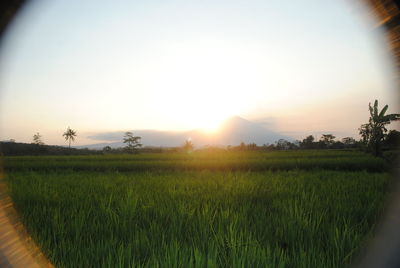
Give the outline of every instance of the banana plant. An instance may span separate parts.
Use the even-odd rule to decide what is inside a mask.
[[[361,126],[359,130],[362,137],[362,141],[366,144],[367,148],[376,156],[382,156],[382,151],[381,146],[384,138],[385,138],[387,131],[386,125],[390,124],[392,121],[396,121],[400,120],[400,114],[386,114],[389,105],[385,105],[383,109],[379,112],[378,105],[378,100],[375,100],[373,107],[369,102],[369,109],[370,115],[369,122]]]

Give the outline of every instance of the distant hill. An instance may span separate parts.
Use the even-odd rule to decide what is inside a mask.
[[[234,116],[225,121],[217,132],[213,133],[207,133],[201,130],[181,131],[182,132],[169,131],[147,130],[133,130],[134,134],[142,137],[141,143],[145,146],[172,147],[181,146],[188,138],[194,143],[196,147],[201,147],[207,145],[222,146],[233,145],[238,145],[242,142],[247,143],[255,143],[261,145],[269,143],[273,143],[281,139],[293,140],[292,138],[281,134],[265,127],[261,124],[247,120],[238,116]],[[75,148],[101,149],[106,146],[113,148],[124,147],[122,140],[125,132],[121,131],[116,132],[100,133],[87,137],[94,140],[109,141],[105,142],[81,146],[76,146]]]
[[[242,118],[238,116],[230,118],[223,123],[220,130],[216,135],[213,140],[213,144],[230,145],[238,145],[242,142],[249,143],[255,143],[258,145],[262,145],[268,143],[273,143],[281,139],[293,140],[292,138],[285,136],[263,126],[262,124],[253,122]]]

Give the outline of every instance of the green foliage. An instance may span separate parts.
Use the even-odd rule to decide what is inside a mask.
[[[269,152],[255,151],[196,151],[191,154],[181,153],[148,153],[141,155],[99,155],[77,156],[49,156],[33,157],[25,156],[7,157],[3,160],[7,171],[15,171],[30,170],[49,171],[54,170],[95,171],[149,171],[156,170],[165,171],[169,170],[176,171],[193,170],[236,171],[292,170],[290,169],[313,170],[320,169],[350,171],[359,171],[366,170],[372,172],[376,172],[387,171],[389,167],[384,159],[376,158],[362,152],[354,151],[330,150],[297,150],[295,151],[273,151]]]
[[[132,132],[126,132],[123,139],[123,143],[126,143],[127,145],[125,148],[126,152],[131,153],[137,152],[137,149],[141,147],[143,145],[140,143],[141,137],[137,136],[134,136]]]
[[[389,149],[396,149],[400,148],[400,132],[395,130],[390,130],[386,136],[385,138],[384,145]]]
[[[385,105],[383,109],[378,113],[378,102],[376,99],[373,106],[369,102],[369,109],[370,115],[369,122],[363,125],[359,128],[359,132],[362,138],[362,140],[368,150],[372,152],[373,155],[378,156],[382,156],[382,143],[386,135],[387,131],[386,125],[390,124],[392,121],[396,121],[400,120],[400,114],[386,114],[387,108],[388,110],[388,105]]]
[[[46,157],[7,157],[5,161],[7,176],[12,197],[30,233],[53,263],[60,267],[342,267],[349,264],[362,244],[371,236],[371,232],[381,212],[390,177],[386,172],[366,172],[367,167],[375,165],[375,170],[387,170],[382,160],[359,153],[340,151],[309,151],[252,152],[209,152],[120,155]]]

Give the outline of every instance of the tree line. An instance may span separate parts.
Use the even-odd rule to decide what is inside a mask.
[[[339,141],[335,140],[336,137],[331,134],[322,134],[321,138],[317,141],[313,135],[308,136],[302,140],[297,140],[293,142],[283,139],[278,140],[275,144],[264,144],[262,147],[254,143],[246,144],[243,142],[238,146],[228,146],[227,150],[284,150],[307,149],[360,149],[376,156],[382,156],[383,150],[386,149],[397,149],[400,145],[400,132],[395,130],[388,131],[387,127],[391,122],[400,120],[400,114],[386,114],[389,105],[385,105],[379,112],[378,104],[378,100],[375,100],[372,106],[370,102],[368,107],[370,115],[368,123],[362,124],[358,130],[361,137],[361,139],[357,141],[352,137],[346,137]],[[184,149],[189,150],[193,150],[193,143],[187,141],[183,146]]]
[[[386,114],[389,105],[386,105],[379,111],[377,99],[373,104],[368,106],[370,115],[368,123],[362,124],[358,130],[361,137],[358,141],[351,137],[342,138],[339,142],[333,134],[323,134],[318,141],[313,135],[309,135],[302,140],[290,141],[283,139],[279,140],[273,144],[266,144],[259,146],[254,143],[245,144],[244,142],[237,146],[228,146],[224,149],[237,151],[250,150],[285,150],[308,149],[360,149],[369,152],[375,156],[382,156],[383,149],[384,150],[400,147],[400,132],[395,130],[388,131],[387,127],[391,122],[400,120],[400,114]],[[3,153],[15,151],[18,154],[33,152],[36,154],[44,154],[49,153],[53,154],[80,153],[87,154],[91,151],[95,153],[99,153],[99,151],[84,149],[71,148],[71,143],[75,141],[77,135],[76,131],[69,127],[62,135],[68,143],[68,151],[64,150],[59,146],[46,146],[41,135],[37,132],[33,136],[32,146],[25,146],[21,143],[17,146],[12,144],[16,144],[14,140],[10,140],[10,142],[2,142],[2,149]],[[155,152],[166,151],[166,149],[150,147],[142,148],[141,137],[135,135],[131,132],[125,132],[122,140],[126,147],[114,149],[109,146],[105,146],[101,152],[104,153],[136,153],[140,151]],[[187,140],[180,148],[169,148],[167,151],[180,151],[190,152],[194,150],[195,146],[191,140]],[[207,150],[217,150],[217,148],[212,146],[203,148]]]
[[[318,141],[313,135],[309,135],[305,138],[301,140],[291,141],[283,139],[279,140],[273,144],[265,144],[261,146],[254,143],[249,143],[247,144],[243,142],[237,146],[228,146],[227,149],[232,150],[287,150],[310,149],[358,149],[366,151],[369,151],[367,144],[364,140],[356,140],[352,137],[346,137],[339,140],[334,140],[337,138],[331,134],[322,134],[321,138]],[[400,146],[400,132],[395,130],[390,130],[381,142],[380,148],[384,150],[399,148]]]

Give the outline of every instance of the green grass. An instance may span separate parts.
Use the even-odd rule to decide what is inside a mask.
[[[207,154],[203,153],[184,154],[180,153],[146,154],[126,156],[12,157],[5,159],[10,192],[28,230],[52,262],[59,267],[342,267],[349,264],[362,246],[371,236],[382,210],[385,198],[391,179],[384,162],[361,153],[340,151],[300,151],[296,152],[244,152]]]
[[[254,171],[271,170],[285,170],[300,169],[307,170],[322,169],[346,171],[353,171],[364,170],[378,172],[388,170],[388,164],[382,159],[373,157],[364,153],[355,151],[327,150],[316,150],[304,151],[300,150],[296,151],[260,152],[225,152],[211,153],[203,152],[187,154],[188,153],[160,153],[131,155],[57,156],[39,157],[35,156],[25,157],[9,157],[5,159],[5,164],[9,171],[28,170],[57,170],[68,169],[76,171],[90,170],[91,171],[140,171],[163,170],[221,170],[225,171],[240,170],[250,170]]]

